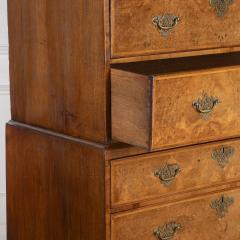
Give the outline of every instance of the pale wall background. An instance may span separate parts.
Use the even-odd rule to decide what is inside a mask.
[[[10,118],[9,90],[9,85],[8,62],[8,45],[7,22],[7,0],[0,0],[0,240],[6,240],[6,190],[5,183],[6,185],[5,176],[5,124]]]

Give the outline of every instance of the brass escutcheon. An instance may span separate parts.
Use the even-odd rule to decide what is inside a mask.
[[[210,207],[215,210],[216,210],[216,213],[218,218],[222,218],[226,216],[225,215],[228,213],[228,209],[234,202],[234,198],[232,197],[225,197],[223,194],[219,199],[215,199],[211,202]]]
[[[223,17],[226,13],[229,7],[234,1],[235,0],[210,0],[210,4],[215,10],[218,17]]]
[[[233,147],[229,146],[221,146],[217,148],[215,148],[212,152],[212,159],[218,162],[219,166],[223,168],[229,163],[229,158],[233,156],[235,152],[235,149]]]

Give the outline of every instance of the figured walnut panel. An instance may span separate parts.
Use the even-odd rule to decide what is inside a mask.
[[[167,151],[163,151],[156,153],[137,156],[111,161],[111,195],[112,209],[123,205],[130,204],[134,205],[144,203],[150,200],[157,200],[161,197],[169,195],[194,191],[205,188],[210,188],[214,186],[227,183],[231,181],[235,181],[240,179],[240,140],[232,140],[183,148]],[[168,178],[173,177],[173,179],[169,185],[165,185],[166,181],[160,181],[161,178],[154,173],[166,166],[178,166],[181,170],[176,174],[168,175]],[[211,155],[217,150],[221,150],[223,146],[225,150],[231,148],[234,152],[219,155],[219,162]],[[220,161],[226,155],[226,160],[230,162],[221,165]],[[163,179],[167,177],[163,175]]]
[[[195,143],[204,142],[239,136],[240,134],[240,110],[238,106],[240,90],[240,67],[231,68],[212,70],[195,73],[177,75],[166,77],[156,77],[154,81],[153,91],[154,91],[152,115],[152,148],[158,148],[162,146],[172,147],[184,144],[185,145]],[[202,97],[204,91],[209,96],[213,96],[218,98],[220,102],[213,110],[208,119],[204,119],[196,110],[192,105],[195,100]]]
[[[203,196],[199,198],[167,205],[151,207],[134,211],[116,214],[112,218],[112,240],[137,240],[141,239],[154,240],[158,239],[154,234],[154,230],[163,225],[170,222],[175,222],[181,225],[181,229],[177,230],[175,237],[165,239],[186,240],[190,240],[194,239],[199,240],[235,240],[240,238],[240,230],[239,226],[240,216],[240,210],[239,206],[240,200],[240,190],[225,192],[220,192],[216,194]],[[219,218],[216,213],[216,210],[210,206],[213,201],[220,198],[224,194],[225,198],[234,198],[234,202],[227,208],[228,210],[224,218]]]
[[[198,55],[201,50],[207,52],[206,50],[213,50],[212,53],[221,51],[221,49],[228,48],[227,51],[234,51],[233,47],[240,46],[240,34],[239,30],[240,12],[240,0],[236,0],[229,6],[228,10],[223,17],[218,17],[214,8],[210,4],[208,0],[190,0],[186,1],[178,0],[163,0],[159,1],[151,0],[112,0],[111,11],[111,28],[112,36],[111,40],[112,48],[112,58],[119,58],[163,54],[167,57],[166,53],[178,53],[186,55],[186,52],[191,52],[193,56],[196,50]],[[162,14],[169,13],[180,17],[180,21],[167,37],[162,36],[153,24],[152,21],[155,16],[164,15]],[[132,58],[132,61],[137,60]],[[161,56],[156,57],[160,58]]]

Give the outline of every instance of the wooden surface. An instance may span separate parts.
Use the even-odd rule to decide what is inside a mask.
[[[57,136],[53,134],[45,133],[21,126],[15,123],[11,123],[7,128],[7,176],[8,216],[8,240],[67,240],[101,240],[106,239],[106,226],[105,215],[106,211],[105,200],[105,174],[104,151],[102,148],[96,147],[89,144],[84,144]]]
[[[136,205],[151,200],[156,199],[156,200],[167,195],[170,195],[189,192],[193,190],[195,191],[199,189],[211,187],[221,184],[225,184],[232,181],[240,180],[240,166],[239,162],[240,156],[240,139],[220,142],[209,144],[205,144],[182,148],[168,151],[164,151],[116,160],[111,161],[111,190],[112,208],[121,207],[119,206],[129,204]],[[159,178],[154,175],[155,171],[165,166],[167,164],[176,164],[182,169],[170,186],[166,187],[161,183]],[[233,156],[229,158],[229,164],[227,164],[225,168],[220,167],[217,161],[213,160],[212,157],[213,150],[221,147],[222,146],[229,146],[234,148],[235,152]]]
[[[11,98],[12,104],[12,119],[22,122],[42,127],[73,136],[104,143],[108,141],[110,127],[109,98],[110,87],[109,76],[109,30],[108,1],[80,0],[33,0],[29,1],[19,0],[8,0],[10,57]]]
[[[105,157],[106,161],[108,161],[112,159],[117,159],[126,157],[131,156],[137,155],[149,152],[148,150],[140,147],[137,147],[123,143],[119,142],[114,142],[116,143],[113,143],[107,147],[106,146]]]
[[[185,57],[183,58],[192,57],[202,57],[208,55],[208,56],[215,55],[219,56],[218,55],[230,53],[238,53],[240,50],[240,46],[238,47],[232,47],[220,48],[204,50],[196,50],[189,52],[177,52],[167,53],[163,53],[148,55],[142,55],[130,57],[126,57],[112,58],[110,59],[110,63],[115,64],[127,63],[131,63],[145,61],[150,61],[162,59],[162,60],[167,59],[172,59],[173,61],[177,58],[180,58]]]
[[[150,127],[151,127],[148,120],[151,116],[151,93],[152,89],[151,82],[144,76],[132,73],[122,74],[122,70],[112,69],[111,72],[111,104],[112,126],[112,139],[120,141],[124,139],[127,143],[135,145],[137,141],[138,146],[148,146],[150,143],[149,134],[151,130]]]
[[[240,54],[232,52],[240,51],[239,8],[240,0],[234,1],[224,18],[218,18],[208,2],[191,0],[184,4],[179,0],[157,2],[152,0],[114,0],[110,2],[106,0],[31,0],[8,0],[12,120],[7,125],[7,190],[8,240],[157,240],[152,231],[160,225],[173,220],[182,224],[183,228],[176,236],[176,240],[204,239],[208,240],[235,240],[240,238],[240,212],[239,208],[240,194],[239,139],[221,140],[240,136],[240,111],[238,107],[240,88]],[[152,18],[166,11],[181,16],[181,21],[168,38],[163,38],[152,24]],[[203,91],[210,95],[219,97],[221,102],[207,120],[203,120],[191,103],[202,95]],[[165,188],[153,172],[166,163],[178,163],[182,170],[170,187]],[[224,219],[219,220],[210,205],[212,200],[219,197],[225,190],[225,195],[234,197],[235,201]],[[230,158],[230,162],[223,170],[211,157],[212,150],[221,145],[233,146],[236,153]],[[156,150],[176,147],[176,149],[149,153]],[[197,57],[192,56],[220,53],[226,54]],[[113,139],[126,143],[112,142],[111,135]],[[213,143],[198,144],[209,141],[218,141]],[[197,144],[183,148],[179,146]],[[136,61],[140,63],[122,63]],[[110,65],[112,70],[110,83]]]
[[[147,75],[142,74],[137,78],[135,72],[131,77],[131,72],[118,69],[112,71],[112,137],[117,140],[151,149],[158,149],[171,148],[179,146],[230,138],[239,136],[240,122],[240,112],[238,107],[240,84],[240,66],[229,67],[176,73]],[[203,119],[199,112],[192,106],[193,102],[202,96],[204,92],[209,96],[219,97],[220,103],[215,107],[207,120]],[[149,83],[151,87],[152,80],[152,95],[147,88],[143,94],[141,88],[136,86]],[[140,134],[146,130],[144,126],[150,126],[151,131],[147,134],[143,134],[148,138],[144,139]],[[135,76],[135,85],[131,88],[128,84],[129,81],[133,82]],[[119,124],[124,131],[116,131]],[[145,113],[150,110],[152,115],[149,119],[149,114]],[[141,106],[146,106],[141,112]],[[135,132],[130,126],[134,125]],[[139,97],[142,93],[143,97]],[[148,96],[148,101],[145,97]],[[127,102],[127,108],[125,102]]]
[[[112,47],[111,52],[112,58],[117,58],[153,55],[163,53],[189,52],[203,50],[215,49],[229,47],[228,51],[231,51],[231,47],[240,47],[240,33],[238,29],[240,19],[239,10],[240,0],[236,0],[229,8],[225,16],[221,18],[217,16],[214,9],[209,3],[209,1],[201,0],[197,1],[191,0],[184,4],[181,0],[175,0],[170,2],[166,0],[160,2],[152,0],[147,1],[145,0],[136,1],[132,0],[113,0],[111,6],[111,34],[112,32],[111,43]],[[153,17],[164,14],[165,13],[170,13],[180,17],[182,19],[172,31],[168,37],[162,37],[152,22]]]
[[[206,70],[214,68],[228,67],[235,66],[240,66],[240,52],[233,52],[235,53],[214,54],[210,55],[200,56],[185,57],[183,56],[176,59],[160,59],[152,61],[145,61],[126,63],[122,63],[112,64],[112,72],[115,69],[123,70],[134,73],[142,75],[153,75],[177,73],[181,74],[182,72],[200,70]]]
[[[174,240],[193,240],[191,239],[200,240],[235,240],[240,238],[240,230],[239,226],[240,216],[240,211],[239,207],[240,199],[240,189],[223,193],[227,197],[234,197],[234,203],[229,207],[228,212],[224,218],[220,219],[217,216],[215,211],[210,206],[211,202],[216,199],[220,198],[222,192],[212,195],[208,195],[187,201],[161,206],[157,206],[113,215],[112,220],[112,236],[111,240],[137,240],[141,239],[152,240],[157,240],[153,233],[156,228],[171,221],[175,221],[183,227],[178,232],[174,238]]]
[[[199,72],[182,74],[170,76],[156,77],[154,81],[153,94],[152,137],[152,148],[158,148],[162,146],[169,147],[177,146],[223,139],[240,136],[240,111],[238,107],[240,88],[240,67],[226,68]],[[208,120],[204,120],[197,111],[193,108],[192,103],[199,98],[201,98],[204,91],[210,96],[218,97],[221,103],[215,107]]]

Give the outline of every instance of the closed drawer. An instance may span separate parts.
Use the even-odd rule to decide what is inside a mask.
[[[138,74],[128,71],[116,69],[112,69],[112,138],[116,140],[143,147],[150,149],[160,149],[211,141],[240,136],[240,110],[239,106],[240,98],[240,66],[221,68],[197,71],[158,75]]]
[[[240,239],[240,229],[239,225],[240,219],[240,190],[224,192],[199,198],[162,206],[153,207],[129,212],[116,214],[112,216],[112,240],[171,240],[193,240],[235,240]]]
[[[156,199],[169,194],[177,194],[181,192],[188,192],[202,188],[212,187],[216,185],[223,184],[233,181],[240,180],[240,140],[223,141],[219,143],[203,144],[198,146],[194,146],[176,149],[171,151],[163,151],[158,153],[146,154],[134,157],[131,157],[118,160],[113,160],[111,164],[111,196],[113,208],[126,204],[134,204]]]
[[[178,0],[163,0],[159,1],[151,0],[113,0],[111,3],[111,32],[112,58],[127,57],[141,55],[152,55],[164,53],[184,52],[240,46],[240,33],[239,29],[240,15],[240,0],[228,1],[190,0],[186,1]]]

